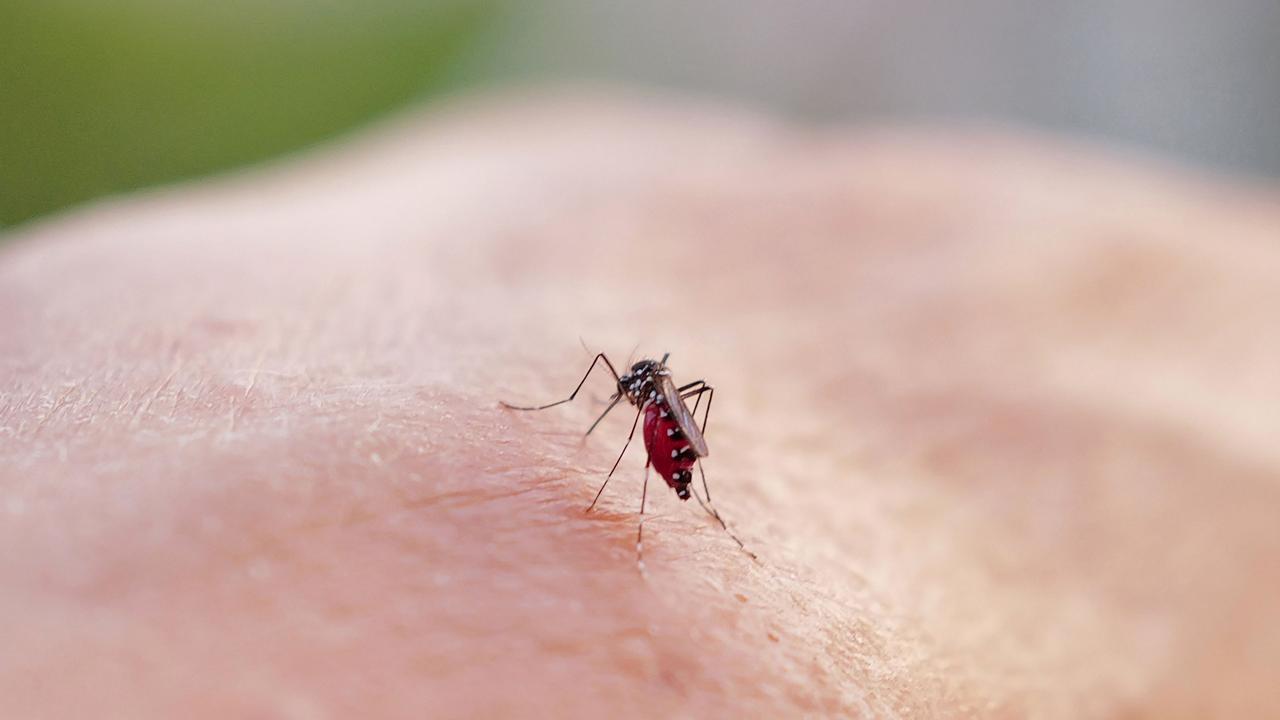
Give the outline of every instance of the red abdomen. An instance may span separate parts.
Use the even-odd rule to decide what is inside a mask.
[[[674,420],[663,404],[651,403],[645,408],[644,431],[644,439],[650,463],[682,500],[686,500],[690,497],[688,487],[692,478],[691,469],[696,461],[696,454]]]

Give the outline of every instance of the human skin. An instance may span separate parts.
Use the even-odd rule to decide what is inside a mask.
[[[996,133],[805,128],[704,104],[594,95],[468,100],[274,168],[99,205],[19,231],[0,251],[0,690],[5,717],[1256,717],[1280,715],[1274,672],[1280,657],[1280,417],[1280,198],[1273,188],[1216,179],[1059,140]],[[644,450],[634,443],[595,511],[584,513],[635,418],[623,405],[584,441],[582,434],[613,391],[606,373],[593,374],[576,402],[537,414],[503,410],[498,400],[534,404],[566,397],[598,350],[621,362],[667,352],[678,383],[704,378],[717,387],[705,461],[713,502],[761,561],[754,563],[697,507],[650,479],[642,577],[634,554]]]

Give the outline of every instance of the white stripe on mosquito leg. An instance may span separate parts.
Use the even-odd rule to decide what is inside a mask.
[[[637,556],[637,568],[644,580],[648,580],[647,568],[643,556],[642,536],[643,526],[643,520],[638,527],[636,548]]]

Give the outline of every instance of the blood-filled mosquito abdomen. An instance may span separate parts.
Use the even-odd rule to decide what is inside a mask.
[[[645,407],[644,430],[644,440],[650,463],[682,500],[687,500],[690,496],[689,485],[692,479],[691,470],[697,458],[696,453],[661,400],[649,404]]]

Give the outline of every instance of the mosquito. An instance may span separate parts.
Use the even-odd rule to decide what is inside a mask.
[[[641,519],[637,531],[637,566],[645,573],[643,557],[643,528],[650,466],[657,471],[680,500],[686,501],[692,496],[735,542],[741,550],[754,560],[759,560],[729,528],[719,513],[712,505],[702,461],[710,453],[704,436],[715,388],[702,379],[676,387],[666,363],[670,353],[664,354],[661,360],[645,359],[635,363],[626,374],[620,376],[606,355],[599,352],[573,391],[567,398],[543,405],[524,407],[501,402],[508,409],[523,411],[544,410],[573,401],[597,365],[602,362],[615,379],[616,389],[605,409],[584,434],[589,435],[614,408],[625,400],[637,409],[630,433],[622,450],[586,511],[590,512],[596,505],[630,445],[643,416],[643,435],[647,456],[640,508]],[[701,479],[706,500],[692,486],[692,469],[696,465]],[[706,399],[701,426],[695,421],[695,414],[701,405],[703,395]],[[696,400],[692,412],[685,403],[688,399]]]

